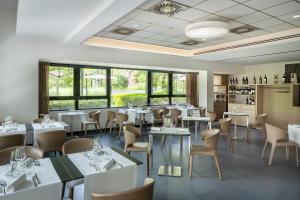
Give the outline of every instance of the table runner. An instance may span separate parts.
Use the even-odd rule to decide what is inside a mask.
[[[50,159],[54,167],[62,182],[66,182],[78,179],[83,178],[83,175],[70,159],[65,155],[64,155],[60,157],[56,157],[50,158]]]

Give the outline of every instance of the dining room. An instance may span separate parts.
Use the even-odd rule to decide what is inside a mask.
[[[300,2],[296,0],[93,0],[89,1],[49,0],[0,0],[0,200],[125,200],[238,199],[295,200],[299,198],[300,175],[299,164],[300,122]]]

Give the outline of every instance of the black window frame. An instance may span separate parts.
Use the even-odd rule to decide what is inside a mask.
[[[146,71],[147,75],[146,93],[147,95],[147,105],[145,106],[150,106],[151,98],[168,98],[170,106],[172,103],[172,97],[186,97],[186,94],[173,94],[173,74],[187,74],[184,72],[173,71],[159,70],[152,70],[142,69],[130,68],[110,67],[104,66],[86,65],[68,64],[54,63],[50,63],[49,66],[58,67],[68,67],[73,68],[73,96],[49,96],[49,101],[54,100],[74,100],[75,110],[84,110],[99,109],[116,108],[120,107],[111,107],[111,95],[112,91],[111,82],[111,70],[114,69],[133,70],[137,70]],[[80,96],[80,68],[97,69],[106,69],[106,95],[92,96]],[[152,89],[152,73],[168,73],[168,94],[162,95],[154,95],[151,93]],[[85,108],[79,108],[79,100],[89,100],[102,99],[107,99],[107,107]],[[53,109],[49,111],[58,111],[67,110],[69,109]],[[162,105],[167,105],[165,104],[159,104]],[[155,104],[151,104],[151,106],[153,105]]]

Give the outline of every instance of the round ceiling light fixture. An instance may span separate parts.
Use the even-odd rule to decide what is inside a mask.
[[[201,21],[203,22],[198,22],[190,24],[191,25],[186,26],[185,31],[185,35],[192,38],[196,38],[207,39],[220,37],[226,35],[229,31],[229,27],[227,23],[218,21]]]

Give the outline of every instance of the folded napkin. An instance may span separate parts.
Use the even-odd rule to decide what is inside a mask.
[[[26,182],[26,180],[27,182],[26,175],[24,172],[23,174],[18,177],[19,178],[14,179],[11,183],[7,185],[7,191],[12,192],[14,192],[21,188]]]
[[[21,163],[27,167],[30,167],[32,165],[33,161],[33,159],[32,158],[28,158],[26,159]]]
[[[112,159],[110,160],[106,163],[103,165],[103,169],[106,171],[108,171],[115,163],[116,162]]]
[[[182,132],[186,132],[190,129],[186,128],[177,128],[177,131]]]
[[[151,127],[151,130],[154,131],[160,131],[162,129],[159,127]]]

